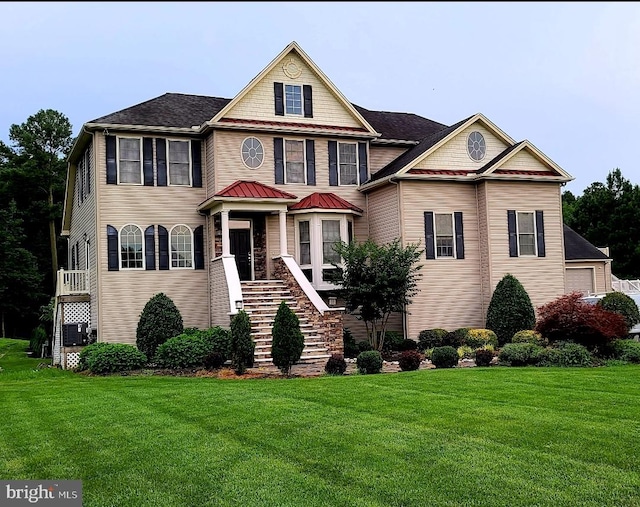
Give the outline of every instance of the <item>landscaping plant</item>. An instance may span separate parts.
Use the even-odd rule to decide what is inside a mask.
[[[357,358],[356,362],[359,372],[363,374],[376,374],[382,371],[383,364],[383,360],[381,355],[379,351],[375,350],[368,350],[360,353]]]
[[[475,360],[476,366],[490,366],[492,360],[494,355],[492,350],[484,349],[480,348],[475,351]]]
[[[402,371],[409,371],[418,370],[422,361],[422,355],[416,350],[405,350],[400,356],[398,362],[399,366]]]
[[[282,301],[279,307],[274,321],[272,333],[272,349],[271,354],[273,359],[273,363],[280,369],[283,374],[289,376],[291,368],[300,358],[304,347],[304,337],[301,331],[298,318],[285,301]]]
[[[342,375],[345,373],[347,366],[346,362],[343,356],[339,354],[333,354],[328,360],[325,366],[325,373],[332,375]]]
[[[232,366],[236,374],[240,375],[244,374],[247,368],[253,366],[255,348],[255,344],[251,337],[251,326],[249,316],[244,310],[240,310],[232,319],[230,324],[231,334],[230,350]]]
[[[457,366],[459,358],[457,350],[451,346],[434,347],[431,356],[431,360],[436,368],[452,368]]]
[[[419,333],[418,340],[418,350],[423,352],[428,349],[433,349],[431,348],[442,346],[444,338],[448,332],[444,329],[438,328],[430,329],[424,330]]]
[[[171,338],[182,334],[183,330],[183,321],[180,312],[172,300],[163,293],[158,293],[151,298],[146,304],[142,312],[137,326],[136,337],[136,344],[139,350],[150,358],[154,357],[158,346],[165,342]]]
[[[486,328],[495,332],[500,346],[508,343],[517,331],[534,328],[536,322],[534,309],[528,294],[517,278],[510,274],[506,274],[497,285],[494,291],[487,311]]]
[[[625,320],[628,329],[627,332],[633,327],[640,322],[640,311],[634,300],[626,294],[621,292],[612,292],[605,295],[598,303],[598,305],[605,309],[619,314],[623,316]]]

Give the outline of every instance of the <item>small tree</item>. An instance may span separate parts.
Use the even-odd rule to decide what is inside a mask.
[[[603,299],[598,302],[598,305],[605,309],[619,314],[623,316],[629,331],[636,324],[640,322],[640,311],[634,300],[626,294],[621,292],[613,292],[606,295]]]
[[[417,283],[422,265],[417,264],[423,251],[418,249],[418,245],[410,244],[404,248],[397,239],[385,245],[378,245],[369,239],[363,243],[338,243],[333,247],[343,260],[343,269],[335,264],[337,276],[332,280],[340,286],[344,295],[346,309],[352,312],[360,311],[358,317],[364,321],[369,342],[375,350],[382,351],[389,317],[394,312],[405,312],[413,296],[418,292]]]
[[[146,304],[141,314],[138,324],[136,334],[136,344],[139,350],[143,352],[149,359],[154,357],[158,346],[165,342],[170,338],[180,335],[183,331],[183,321],[180,312],[172,300],[163,293],[158,293],[151,298]]]
[[[510,341],[514,334],[521,330],[533,329],[536,323],[534,309],[528,294],[517,278],[507,273],[497,285],[494,291],[487,311],[486,328],[496,332],[500,346]]]
[[[274,364],[280,369],[282,373],[289,376],[292,365],[300,359],[304,346],[304,336],[300,330],[299,319],[286,303],[282,301],[279,307],[274,321],[272,333],[272,348],[271,353]]]
[[[253,366],[255,348],[255,344],[251,337],[251,326],[249,316],[244,310],[240,310],[232,319],[230,324],[231,334],[231,342],[230,347],[232,367],[238,375],[244,374],[247,368]]]

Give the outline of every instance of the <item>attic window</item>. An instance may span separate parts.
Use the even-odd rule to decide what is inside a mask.
[[[467,144],[468,153],[471,159],[475,161],[480,161],[485,158],[486,150],[486,144],[483,136],[479,131],[475,131],[469,134]]]
[[[302,87],[299,85],[285,85],[285,113],[288,114],[298,115],[302,115]]]

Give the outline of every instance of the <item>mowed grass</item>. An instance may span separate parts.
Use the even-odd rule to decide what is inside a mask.
[[[0,372],[0,479],[83,479],[84,504],[90,506],[449,506],[476,505],[517,506],[640,506],[640,366],[622,366],[596,369],[476,368],[281,380],[227,380],[149,376],[92,377],[43,369],[31,377],[14,377]]]

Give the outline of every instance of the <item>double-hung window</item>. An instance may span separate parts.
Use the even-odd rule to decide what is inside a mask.
[[[310,220],[302,220],[298,222],[299,266],[309,281],[313,281],[312,278],[311,242]]]
[[[357,143],[338,143],[339,169],[339,185],[357,185],[358,183],[357,148]]]
[[[141,269],[144,267],[143,262],[144,255],[143,248],[143,237],[141,229],[135,225],[125,225],[120,232],[120,251],[121,269]]]
[[[169,181],[169,185],[191,185],[190,154],[190,142],[186,141],[168,140],[168,159]]]
[[[184,225],[178,225],[173,227],[170,234],[171,248],[171,268],[193,268],[193,246],[191,229]]]
[[[534,214],[533,212],[517,212],[518,248],[520,255],[527,256],[525,255],[536,256],[536,236]]]
[[[285,183],[305,183],[305,154],[304,141],[292,140],[285,140]]]
[[[118,173],[119,183],[142,184],[142,166],[141,162],[142,158],[141,139],[137,138],[120,137],[118,140]]]
[[[287,84],[285,87],[285,113],[288,115],[303,115],[302,96],[302,87],[299,85],[291,85]]]
[[[441,214],[435,213],[435,228],[436,250],[436,257],[439,258],[448,257],[452,258],[455,257],[454,248],[454,230],[453,217],[451,213]]]

